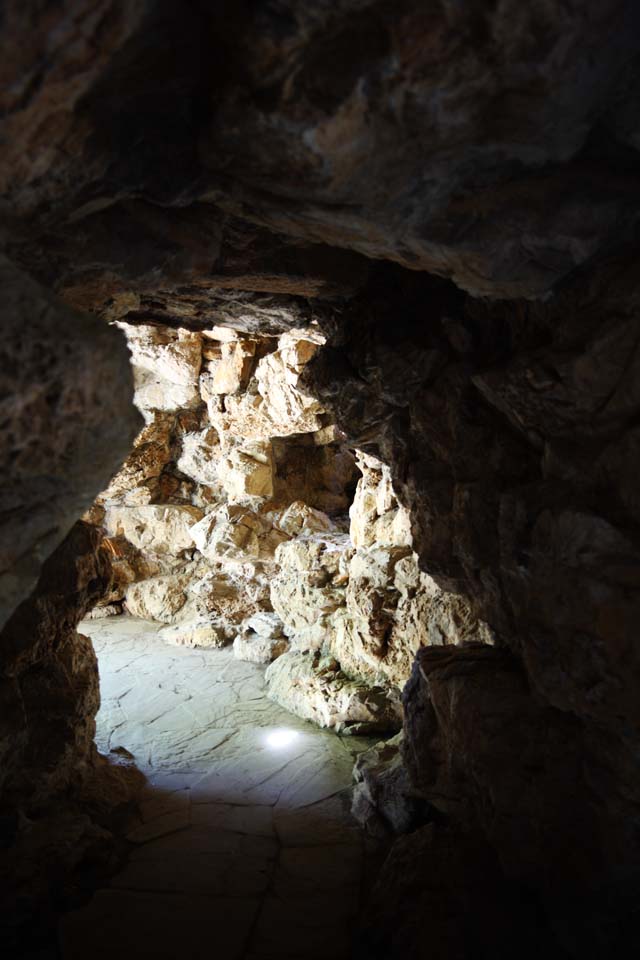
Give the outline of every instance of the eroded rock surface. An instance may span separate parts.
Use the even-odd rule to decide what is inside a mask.
[[[499,918],[517,916],[526,930],[545,930],[542,953],[609,959],[637,935],[640,778],[638,756],[638,286],[639,14],[633,0],[437,3],[425,10],[413,0],[235,5],[75,2],[56,7],[8,0],[2,29],[3,197],[0,243],[13,263],[81,313],[83,331],[97,322],[124,324],[134,351],[136,385],[147,425],[126,465],[88,516],[101,525],[112,508],[185,507],[202,511],[202,545],[164,552],[145,524],[106,537],[117,573],[102,609],[138,605],[187,637],[186,624],[228,625],[229,641],[254,614],[278,612],[290,650],[272,664],[330,659],[349,682],[395,696],[419,657],[406,694],[405,751],[413,787],[448,823],[398,842],[387,885],[401,893],[371,915],[384,960],[423,949],[464,957],[479,945],[492,956],[517,953]],[[72,410],[101,443],[78,462],[60,462],[61,495],[81,511],[110,479],[93,472],[115,431],[125,416],[118,372],[99,412],[83,370],[101,367],[97,352],[72,353],[86,404],[57,404],[37,349],[24,369],[9,357],[7,396],[43,397],[47,415],[28,415],[28,425],[56,465],[63,447],[54,425]],[[33,489],[19,440],[16,489],[39,507],[20,521],[34,536],[15,535],[12,491],[4,516],[16,581],[33,585],[41,561],[63,534],[57,503]],[[470,878],[487,877],[485,910],[475,911],[469,886],[459,887],[441,863]],[[347,534],[346,512],[354,492],[350,449],[359,450],[362,476]],[[37,340],[44,313],[27,305],[21,331]],[[528,896],[534,914],[512,913],[504,885]],[[53,359],[75,321],[60,308]],[[431,918],[450,918],[436,938]],[[432,941],[415,926],[423,917]]]
[[[95,875],[106,874],[119,862],[112,831],[117,825],[118,809],[128,805],[144,778],[118,755],[99,756],[94,740],[95,719],[100,703],[97,663],[90,639],[75,631],[79,621],[108,588],[112,573],[108,553],[100,547],[100,534],[90,525],[78,522],[44,565],[34,593],[17,608],[0,633],[4,660],[1,681],[3,711],[0,741],[0,783],[4,830],[0,878],[3,896],[0,918],[0,937],[7,952],[23,949],[25,931],[37,937],[40,925],[46,933],[50,910],[72,904],[85,885],[84,874],[92,869]]]
[[[3,291],[2,334],[0,342],[2,389],[0,396],[0,457],[4,478],[0,495],[0,513],[3,517],[0,544],[0,626],[4,624],[17,605],[28,597],[38,578],[40,567],[91,503],[97,487],[103,487],[124,458],[139,425],[139,417],[132,404],[132,380],[123,338],[99,321],[72,311],[3,257],[0,261],[0,281]]]

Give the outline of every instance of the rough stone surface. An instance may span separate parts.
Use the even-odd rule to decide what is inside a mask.
[[[401,712],[399,704],[388,691],[381,687],[370,686],[363,682],[351,680],[343,673],[335,660],[295,650],[283,654],[267,669],[266,678],[269,697],[299,716],[340,733],[366,735],[397,730],[401,722]]]
[[[379,909],[382,957],[440,948],[431,918],[452,916],[440,953],[515,955],[504,918],[516,917],[534,954],[600,960],[638,950],[638,679],[638,415],[639,11],[634,0],[434,3],[427,8],[413,0],[340,0],[334,3],[180,4],[80,0],[56,5],[7,0],[0,42],[2,129],[0,245],[13,263],[82,314],[131,328],[140,401],[150,431],[107,498],[135,508],[168,504],[201,508],[212,531],[230,508],[217,464],[259,543],[252,556],[154,558],[114,540],[121,577],[105,603],[124,604],[147,580],[189,574],[181,618],[213,614],[236,626],[272,606],[283,618],[292,656],[334,658],[348,680],[394,691],[406,680],[415,654],[420,664],[406,691],[405,750],[413,785],[450,820],[446,840],[408,837],[389,876],[388,910]],[[123,397],[114,376],[97,453],[59,471],[65,492],[85,489],[77,514],[110,478],[85,477],[106,449]],[[330,514],[335,530],[287,533],[277,550],[263,546],[294,499]],[[490,877],[479,913],[445,870],[439,891],[440,862],[472,878]],[[363,479],[349,544],[342,519],[353,494],[347,447],[362,453]],[[97,384],[101,356],[89,349],[73,370],[78,384]],[[41,371],[40,310],[27,309],[22,327]],[[19,579],[33,584],[50,544],[30,549]],[[524,918],[502,898],[506,883],[535,906]],[[23,396],[20,365],[9,359],[7,397]],[[53,418],[45,430],[54,463],[63,449]],[[64,309],[54,335],[60,345],[73,324]],[[34,541],[19,530],[8,538],[13,551]],[[284,912],[272,903],[264,919],[278,929]],[[323,917],[311,929],[324,956]],[[330,551],[314,544],[344,536]],[[42,504],[41,492],[29,489],[29,504]],[[23,526],[37,522],[28,505]],[[402,877],[421,895],[407,896]]]
[[[407,834],[431,818],[431,810],[412,786],[404,760],[402,748],[404,734],[402,732],[388,740],[378,743],[359,756],[354,767],[354,791],[352,805],[352,814],[371,836],[385,838],[392,834]]]
[[[71,311],[4,258],[0,258],[0,282],[3,288],[2,333],[0,340],[0,369],[2,377],[0,400],[0,459],[4,478],[0,495],[0,627],[36,584],[41,564],[65,536],[74,522],[90,505],[97,489],[105,486],[126,455],[139,424],[132,402],[132,382],[123,339],[96,319]]]
[[[95,877],[111,870],[118,859],[112,829],[117,823],[117,809],[127,804],[140,784],[140,776],[117,757],[101,758],[94,742],[96,714],[100,704],[97,663],[90,638],[75,631],[77,623],[109,586],[111,571],[108,552],[100,548],[100,537],[93,527],[79,521],[45,563],[33,594],[15,610],[0,634],[3,656],[0,684],[2,707],[0,738],[0,808],[3,813],[3,855],[0,867],[0,887],[3,892],[0,914],[0,942],[9,956],[24,947],[23,936],[37,935],[40,924],[46,930],[50,910],[71,903],[83,886],[83,872],[94,870]]]

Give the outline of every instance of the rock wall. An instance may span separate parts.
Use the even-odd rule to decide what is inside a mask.
[[[112,575],[109,554],[100,547],[100,536],[92,526],[79,521],[45,562],[33,594],[19,605],[2,630],[3,671],[0,686],[2,713],[0,732],[0,802],[3,856],[0,865],[0,943],[6,956],[17,956],[51,932],[52,910],[68,907],[91,889],[91,878],[107,875],[120,860],[114,832],[124,808],[132,801],[144,778],[121,755],[100,756],[94,743],[95,719],[100,703],[98,668],[90,639],[76,632],[77,623],[109,588]]]
[[[301,716],[342,732],[380,732],[397,729],[401,719],[399,692],[410,675],[414,654],[423,644],[492,639],[462,598],[444,594],[420,568],[411,547],[410,516],[396,501],[387,467],[370,456],[355,460],[322,405],[299,386],[300,378],[324,339],[318,334],[286,332],[278,338],[252,338],[224,327],[202,332],[120,324],[129,342],[136,386],[135,401],[147,421],[128,459],[86,516],[104,530],[117,581],[92,613],[96,616],[126,612],[158,621],[167,642],[214,647],[234,642],[237,656],[279,662],[266,672],[271,696]]]
[[[509,911],[509,890],[532,906],[521,922],[544,930],[548,955],[603,958],[637,948],[638,848],[640,844],[637,693],[638,547],[638,125],[640,28],[634,0],[434,3],[426,10],[414,0],[341,0],[337,3],[191,4],[73,0],[57,6],[10,0],[3,11],[2,58],[1,244],[10,261],[77,310],[137,328],[138,388],[154,412],[106,508],[148,511],[108,537],[120,577],[111,602],[150,603],[175,631],[182,611],[221,615],[223,599],[197,571],[211,563],[227,604],[223,619],[271,652],[275,626],[250,627],[247,614],[281,605],[292,647],[269,667],[276,673],[294,662],[310,690],[393,691],[418,655],[405,695],[405,749],[410,787],[435,821],[400,842],[378,889],[400,890],[401,920],[382,908],[372,914],[368,955],[389,958],[432,948],[434,921],[442,922],[441,952],[510,954],[509,937],[493,936],[481,913],[458,935],[472,895],[443,873],[442,890],[426,880],[445,862],[473,877],[491,873],[488,918]],[[338,517],[344,484],[326,428],[367,457],[350,543]],[[155,546],[155,527],[183,537],[195,509],[200,543],[177,559]],[[271,501],[289,511],[300,490],[302,503],[331,515],[332,526],[299,535],[306,520],[265,508]],[[249,605],[231,568],[246,545],[253,556],[241,578],[258,590]],[[114,388],[107,402],[113,426],[131,428]],[[26,418],[41,439],[65,412],[53,405],[51,419]],[[30,395],[11,359],[2,366],[15,394]],[[109,480],[90,475],[79,513]],[[282,436],[273,427],[285,413],[304,426]],[[24,582],[33,585],[42,559],[35,548]],[[58,330],[73,327],[67,308],[60,308]],[[39,504],[20,466],[17,483]],[[79,470],[60,462],[62,485]],[[324,502],[310,499],[321,475]],[[389,477],[399,508],[387,506]],[[87,368],[98,370],[101,360],[88,351]],[[203,580],[204,602],[188,588]],[[23,365],[39,372],[37,353]],[[2,520],[11,530],[12,502]]]
[[[635,251],[628,249],[565,282],[547,303],[483,303],[459,298],[455,289],[389,272],[356,306],[334,354],[327,352],[310,371],[315,388],[353,442],[389,463],[398,498],[410,512],[413,543],[422,565],[442,589],[463,593],[473,613],[491,625],[496,645],[420,650],[405,692],[405,754],[414,791],[449,821],[488,840],[508,878],[537,903],[563,950],[605,957],[616,927],[621,937],[634,935],[627,914],[627,893],[638,885],[638,780],[635,708],[639,669],[636,651],[638,543],[628,477],[637,411],[637,283],[630,272]],[[335,352],[349,357],[338,375]],[[399,298],[403,304],[404,328],[396,322]],[[430,324],[422,322],[425,301],[431,304]],[[627,450],[625,466],[616,457]]]

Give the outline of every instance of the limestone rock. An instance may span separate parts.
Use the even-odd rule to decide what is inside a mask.
[[[190,531],[195,523],[202,518],[202,511],[192,506],[162,505],[151,505],[136,507],[109,505],[106,509],[104,524],[108,534],[114,537],[123,537],[136,548],[157,555],[175,555],[194,547],[194,540]]]
[[[217,469],[217,475],[230,503],[235,503],[254,498],[266,500],[273,495],[273,465],[270,444],[264,441],[255,441],[251,443],[244,443],[231,449],[220,459]]]
[[[317,343],[303,340],[286,333],[280,338],[277,349],[257,361],[252,379],[244,392],[238,394],[236,389],[225,397],[224,406],[220,408],[217,395],[205,381],[204,393],[211,421],[216,427],[221,436],[240,437],[265,441],[271,438],[318,431],[323,425],[321,419],[322,408],[319,401],[301,388],[301,374],[317,349]]]
[[[118,323],[126,335],[131,354],[135,384],[135,401],[140,410],[151,420],[153,411],[169,411],[196,406],[200,401],[198,382],[202,358],[200,337],[186,330],[180,330],[176,333],[147,326],[135,326],[125,323]]]
[[[285,632],[295,647],[301,650],[320,650],[327,638],[327,631],[332,618],[345,604],[347,575],[346,563],[350,553],[349,539],[343,534],[316,534],[304,538],[294,539],[277,547],[276,556],[279,570],[271,582],[271,600],[273,608],[283,621]]]
[[[208,348],[208,361],[202,375],[200,389],[202,396],[205,401],[218,395],[236,394],[242,391],[246,386],[254,363],[253,358],[255,354],[255,342],[238,339],[233,341],[220,343],[215,354],[211,344]]]
[[[198,548],[207,560],[214,563],[240,563],[247,560],[267,561],[273,558],[277,547],[287,536],[274,529],[270,523],[248,509],[237,506],[227,506],[220,509],[204,517],[201,521],[191,528],[191,534]]]
[[[162,639],[172,644],[180,646],[219,648],[227,645],[231,639],[227,626],[224,621],[214,621],[203,619],[185,620],[177,624],[165,626],[160,629],[160,635]]]
[[[277,639],[283,636],[283,624],[280,618],[274,612],[261,612],[249,618],[243,626],[248,630],[253,632],[265,639]]]
[[[351,680],[340,670],[336,661],[329,658],[322,659],[319,654],[310,654],[293,650],[282,655],[269,666],[265,675],[269,697],[292,712],[323,727],[333,728],[337,733],[354,734],[380,733],[397,730],[401,723],[401,710],[398,702],[391,699],[383,688],[370,687],[360,681]]]
[[[259,392],[263,399],[265,416],[274,424],[272,436],[280,436],[290,433],[308,433],[319,429],[322,425],[319,418],[322,408],[317,399],[301,391],[300,386],[300,379],[302,372],[317,350],[318,344],[294,338],[291,334],[285,334],[279,339],[278,350],[269,354],[258,363],[255,374]]]
[[[220,486],[218,476],[218,463],[220,455],[218,435],[213,428],[209,427],[202,430],[185,433],[181,439],[181,451],[176,465],[180,471],[199,483],[211,488],[218,490]]]
[[[125,604],[128,611],[132,616],[154,620],[169,624],[174,623],[177,615],[185,605],[187,598],[188,577],[184,575],[162,575],[131,584],[126,592]]]
[[[289,650],[289,642],[283,635],[283,625],[281,619],[273,612],[262,611],[253,615],[243,622],[241,630],[234,639],[234,654],[238,659],[258,663],[270,663]]]
[[[234,638],[233,644],[234,656],[238,659],[255,663],[269,664],[288,651],[290,646],[288,640],[282,636],[274,637],[264,636],[252,630],[244,630]]]
[[[390,470],[386,465],[373,457],[360,453],[357,458],[357,465],[362,475],[357,485],[353,502],[349,509],[351,538],[356,547],[362,548],[385,544],[400,546],[410,546],[412,541],[409,512],[399,504],[393,491]]]
[[[266,513],[278,528],[291,537],[321,533],[335,532],[335,525],[327,515],[321,511],[313,508],[301,500],[295,500],[287,506],[284,511],[275,511]]]
[[[107,487],[100,495],[101,502],[118,499],[126,503],[144,503],[150,500],[157,486],[158,479],[171,458],[171,436],[174,423],[172,416],[156,414],[153,420],[147,424],[135,439],[133,449]]]

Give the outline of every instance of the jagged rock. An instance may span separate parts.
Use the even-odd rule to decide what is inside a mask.
[[[236,503],[255,498],[266,500],[273,496],[273,463],[270,442],[254,441],[250,443],[245,443],[228,451],[219,461],[217,468],[217,475],[230,503]]]
[[[414,794],[402,754],[403,732],[386,741],[380,742],[358,756],[353,771],[355,783],[352,804],[352,813],[371,836],[384,839],[391,834],[409,833],[430,818],[430,810],[427,804]]]
[[[110,537],[123,537],[136,548],[156,556],[175,556],[195,546],[191,529],[203,516],[202,510],[193,506],[169,505],[124,506],[116,505],[107,505],[104,522],[105,529]]]
[[[254,632],[259,636],[266,639],[277,639],[283,636],[283,624],[278,615],[272,612],[261,612],[249,618],[243,626],[248,630]]]
[[[220,343],[215,351],[215,357],[213,345],[208,346],[208,361],[201,378],[200,392],[205,401],[220,395],[227,395],[239,393],[246,387],[254,363],[254,359],[256,342],[238,339],[234,341]]]
[[[252,630],[245,630],[235,637],[233,644],[234,655],[238,659],[255,663],[269,664],[288,651],[290,646],[288,640],[282,636],[276,637],[266,637]]]
[[[182,609],[187,601],[187,590],[189,579],[185,574],[177,574],[153,577],[140,582],[131,584],[126,591],[125,605],[130,614],[137,617],[154,620],[169,624],[174,623],[177,615]]]
[[[471,642],[493,643],[493,634],[486,624],[478,618],[466,598],[441,590],[429,575],[420,571],[417,557],[408,547],[383,546],[356,550],[349,563],[345,599],[346,615],[336,622],[335,629],[328,634],[328,649],[348,669],[379,682],[383,679],[400,689],[409,677],[415,653],[424,646]]]
[[[218,434],[211,426],[199,431],[184,433],[181,442],[181,452],[176,464],[180,471],[199,483],[216,490],[221,486],[218,477],[218,463],[220,455]]]
[[[300,539],[294,539],[279,546],[276,552],[276,560],[279,568],[278,572],[271,582],[271,600],[274,609],[283,621],[285,633],[298,650],[319,650],[326,641],[331,619],[345,604],[345,588],[347,580],[346,565],[351,550],[348,538],[342,534],[318,534]]]
[[[289,642],[283,635],[283,624],[279,616],[272,612],[259,612],[246,620],[242,625],[241,631],[234,639],[234,654],[238,659],[258,663],[270,663],[289,650]]]
[[[222,437],[227,436],[266,441],[271,438],[318,431],[323,425],[321,418],[322,408],[318,401],[300,388],[302,372],[317,350],[318,344],[285,333],[279,341],[277,350],[269,353],[256,363],[253,382],[247,384],[247,389],[239,395],[236,389],[225,397],[224,406],[220,408],[218,394],[205,387],[205,393],[210,419]]]
[[[411,546],[412,541],[409,512],[399,504],[393,491],[390,470],[386,465],[373,457],[360,453],[357,458],[357,465],[362,475],[357,485],[353,502],[349,509],[351,538],[356,548],[363,548],[386,544],[401,546]]]
[[[309,506],[301,500],[295,500],[283,511],[274,511],[267,514],[278,528],[283,531],[291,537],[320,533],[334,532],[336,528],[330,518],[324,513]]]
[[[263,399],[264,413],[274,426],[272,436],[280,436],[292,433],[307,433],[321,429],[322,423],[319,416],[323,410],[316,398],[301,391],[299,386],[302,372],[317,350],[319,344],[295,338],[290,334],[284,334],[279,341],[277,351],[269,354],[258,363],[255,373],[259,392]]]
[[[171,458],[171,434],[174,423],[173,417],[162,414],[156,414],[153,420],[145,426],[135,439],[133,449],[118,472],[99,498],[105,501],[120,499],[126,503],[147,503],[153,495],[158,479]]]
[[[266,519],[244,507],[228,505],[206,516],[189,530],[196,545],[205,558],[213,563],[241,563],[248,560],[267,562],[272,560],[279,544],[287,539],[287,534],[277,529]]]
[[[156,411],[174,411],[197,406],[201,402],[198,387],[198,382],[201,364],[201,338],[186,330],[169,331],[147,326],[134,326],[124,323],[118,323],[126,335],[132,358],[135,386],[136,404],[148,421],[153,420]]]
[[[268,667],[265,675],[269,697],[301,717],[344,734],[370,734],[397,730],[402,721],[399,703],[393,700],[383,688],[370,686],[360,681],[350,680],[340,669],[336,661],[330,658],[321,658],[319,654],[310,654],[293,650],[282,655]]]
[[[227,645],[231,639],[228,628],[224,621],[212,621],[203,619],[182,621],[177,624],[161,627],[160,634],[163,640],[178,646],[207,647],[219,648]]]

